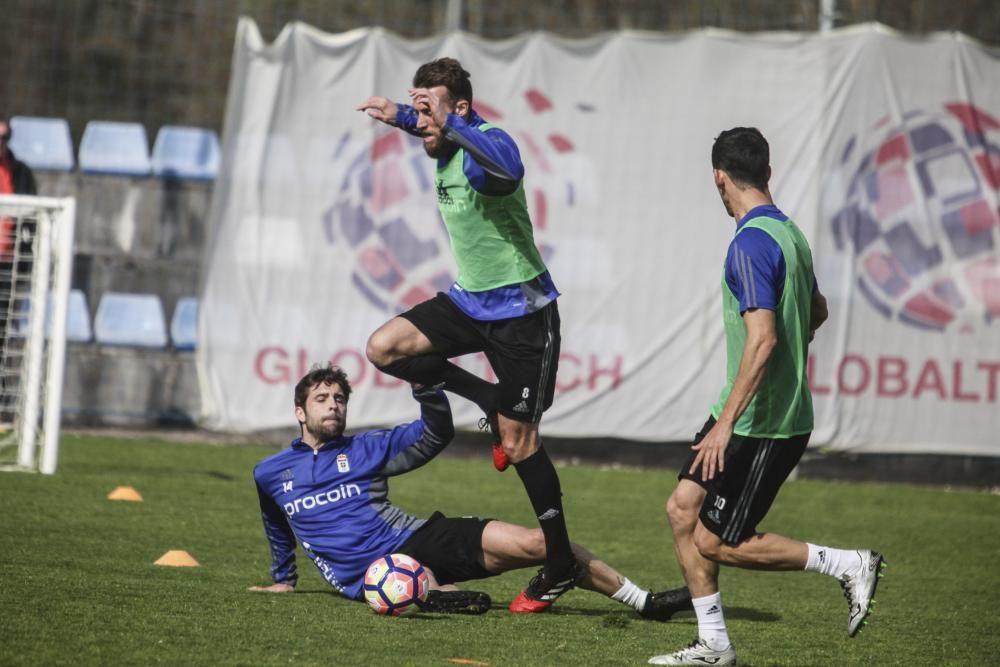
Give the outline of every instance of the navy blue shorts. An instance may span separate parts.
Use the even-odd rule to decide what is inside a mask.
[[[414,558],[431,571],[441,585],[496,576],[485,569],[483,562],[482,535],[487,524],[494,519],[474,517],[448,518],[440,512],[436,512],[401,545],[398,551]]]
[[[798,463],[806,449],[811,433],[806,433],[786,439],[765,439],[733,435],[725,451],[725,470],[706,482],[702,481],[700,467],[693,475],[688,472],[698,452],[692,451],[678,475],[679,479],[688,479],[702,486],[707,492],[699,514],[700,521],[726,544],[737,544],[757,533],[757,526],[769,510],[781,486]],[[717,421],[711,416],[693,440],[693,444],[700,442]]]
[[[499,381],[497,411],[507,417],[521,422],[540,423],[543,412],[552,405],[560,350],[560,319],[557,304],[553,301],[537,311],[524,316],[493,321],[481,321],[470,317],[458,308],[445,293],[440,293],[399,315],[409,321],[428,338],[437,352],[447,358],[478,352],[485,354]]]

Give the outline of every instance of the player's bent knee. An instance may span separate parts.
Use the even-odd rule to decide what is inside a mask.
[[[379,366],[382,359],[381,349],[379,347],[377,338],[378,332],[374,332],[368,339],[366,345],[366,350],[365,350],[368,361],[377,366]]]
[[[540,444],[536,425],[518,422],[514,422],[512,427],[509,420],[507,425],[501,427],[502,440],[501,446],[512,463],[518,463],[532,456],[539,450]]]
[[[681,509],[674,495],[672,493],[668,498],[665,504],[665,511],[668,518],[672,524],[681,517]]]
[[[384,367],[393,361],[393,357],[392,353],[394,348],[392,338],[381,328],[373,333],[369,338],[366,345],[366,355],[369,361],[377,367]]]
[[[533,449],[525,447],[523,443],[506,439],[500,444],[509,459],[512,463],[519,463],[528,458],[536,452],[537,448]]]
[[[689,528],[693,527],[697,519],[697,513],[698,509],[694,504],[689,502],[675,491],[668,499],[666,505],[666,511],[669,522],[676,528]]]
[[[695,545],[700,555],[705,558],[712,561],[718,562],[722,559],[723,555],[724,546],[720,538],[702,526],[695,531],[694,541]]]

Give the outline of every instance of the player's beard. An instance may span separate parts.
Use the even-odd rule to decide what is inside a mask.
[[[423,147],[427,155],[432,158],[439,159],[446,158],[453,154],[457,146],[453,142],[446,140],[443,136],[439,136],[436,142],[432,144],[423,143]]]
[[[327,442],[339,437],[343,434],[345,424],[343,420],[325,421],[318,419],[314,421],[310,420],[306,422],[306,428],[313,437],[319,442]]]

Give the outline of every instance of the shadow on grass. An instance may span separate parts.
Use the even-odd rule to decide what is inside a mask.
[[[781,616],[773,612],[744,607],[734,607],[724,606],[725,619],[735,619],[759,622],[776,622],[781,620]],[[696,620],[694,612],[684,612],[676,615],[672,620],[686,620],[684,619]]]
[[[776,622],[781,620],[781,616],[773,612],[744,607],[725,607],[724,612],[727,619],[736,619],[757,622]],[[636,613],[632,614],[625,611],[626,616],[622,616],[622,612],[588,608],[579,608],[563,605],[553,608],[553,613],[578,616],[607,616],[620,615],[623,619],[656,622],[650,619],[644,619]],[[675,614],[668,622],[687,621],[696,621],[695,613],[686,611]],[[495,604],[493,609],[504,608]]]
[[[623,609],[611,611],[599,609],[574,607],[560,604],[544,614],[591,617],[604,617],[604,625],[611,627],[624,627],[632,621],[656,623],[659,621],[643,618],[636,612],[627,611]],[[771,623],[781,621],[781,616],[773,612],[744,607],[725,607],[726,619]],[[364,602],[346,600],[333,592],[319,589],[295,591],[294,595],[316,595],[332,597],[339,602],[344,602],[352,606],[365,607]],[[418,611],[408,617],[425,620],[441,620],[453,616],[472,616],[477,614]],[[675,614],[668,622],[697,622],[694,612],[686,611]],[[488,613],[495,615],[499,613],[506,613],[509,602],[496,600],[492,605]]]
[[[160,465],[126,465],[116,464],[110,465],[97,463],[75,462],[69,466],[73,472],[78,472],[84,474],[92,474],[96,472],[102,475],[109,473],[142,475],[154,478],[201,475],[223,481],[234,481],[238,478],[231,474],[215,470],[209,470],[194,468],[173,467]]]

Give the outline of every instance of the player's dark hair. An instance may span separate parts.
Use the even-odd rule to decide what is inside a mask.
[[[735,184],[749,186],[762,191],[767,189],[770,174],[769,157],[769,144],[757,128],[737,127],[721,132],[713,143],[711,157],[712,167],[726,172]]]
[[[304,407],[310,391],[313,387],[322,384],[329,385],[338,384],[344,393],[345,401],[350,399],[351,389],[346,373],[340,368],[328,362],[326,366],[314,365],[310,370],[296,385],[294,395],[294,403],[296,407]]]
[[[460,99],[467,100],[471,109],[473,101],[473,92],[470,80],[471,76],[455,58],[445,57],[421,65],[416,72],[413,79],[413,87],[424,88],[429,88],[437,86],[443,86],[447,88],[452,106]]]

